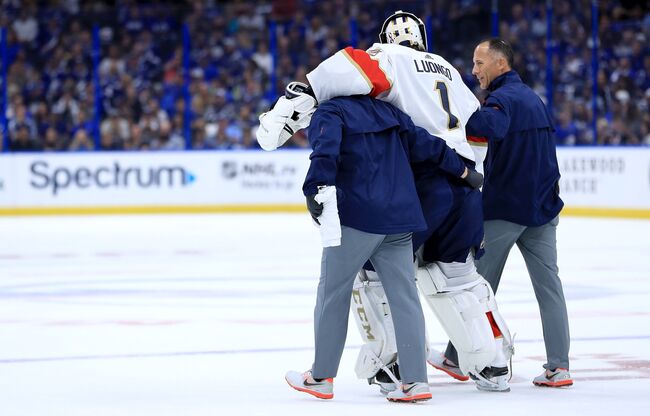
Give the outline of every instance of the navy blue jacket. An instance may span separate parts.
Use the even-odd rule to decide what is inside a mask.
[[[558,182],[560,177],[553,134],[554,130],[550,114],[541,100],[532,89],[523,83],[516,71],[510,71],[494,79],[487,88],[490,92],[481,109],[473,114],[466,127],[468,136],[487,137],[489,145],[485,165],[485,179],[483,189],[484,220],[504,220],[527,226],[539,226],[545,224],[558,215],[564,205],[559,196],[559,187]]]
[[[431,160],[443,170],[458,178],[463,173],[465,166],[460,157],[441,139],[430,135],[423,129],[415,126],[407,115],[392,105],[366,96],[335,98],[320,104],[311,121],[308,132],[309,140],[313,151],[310,156],[311,162],[303,188],[304,195],[316,194],[319,185],[336,185],[340,224],[366,232],[380,234],[392,234],[425,230],[426,226],[415,186],[410,163]]]

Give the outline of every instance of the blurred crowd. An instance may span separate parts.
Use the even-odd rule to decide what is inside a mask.
[[[598,34],[599,46],[597,81],[597,143],[608,145],[650,145],[650,13],[642,8],[643,2],[630,2],[623,7],[619,1],[600,2]],[[590,49],[592,45],[591,0],[576,1],[554,1],[552,37],[553,65],[553,106],[558,142],[567,145],[594,144],[592,110],[593,84],[592,55]],[[514,45],[516,52],[516,66],[527,84],[532,85],[541,97],[546,97],[546,14],[544,5],[515,3],[511,6],[508,18],[503,20],[500,26],[500,34]]]
[[[471,73],[473,45],[490,34],[490,0],[426,1],[319,1],[315,0],[239,1],[152,1],[145,4],[132,0],[104,1],[31,1],[5,0],[2,4],[1,26],[6,28],[7,99],[5,116],[10,150],[126,150],[241,149],[258,147],[254,138],[258,113],[267,109],[288,82],[295,79],[306,81],[305,74],[334,52],[349,45],[364,49],[375,42],[384,17],[400,8],[424,16],[432,31],[431,49],[456,65],[469,87],[481,94]],[[600,2],[597,140],[598,144],[650,144],[650,14],[635,2]],[[593,144],[591,37],[590,0],[557,0],[553,2],[553,103],[559,145]],[[546,1],[499,1],[500,35],[512,43],[516,52],[515,66],[525,80],[546,101]],[[293,136],[290,145],[300,147],[307,145],[304,133]]]

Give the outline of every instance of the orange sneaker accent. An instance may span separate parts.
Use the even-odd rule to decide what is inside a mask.
[[[304,392],[314,396],[315,397],[322,399],[331,399],[335,396],[332,392],[331,394],[320,393],[313,390],[298,387],[291,385],[291,384],[285,377],[285,381],[293,388],[298,391]],[[333,379],[328,379],[326,380],[330,381]]]
[[[548,387],[567,387],[573,385],[573,381],[571,378],[562,380],[554,381],[548,378],[548,370],[546,373],[546,380],[533,381],[533,384],[537,386]],[[558,368],[555,370],[562,370],[568,372],[568,368]]]
[[[453,378],[459,381],[467,381],[470,379],[469,376],[465,376],[457,374],[443,367],[439,366],[435,364],[431,361],[427,360],[427,363],[436,369],[442,371]]]
[[[553,381],[539,382],[534,382],[535,385],[545,387],[559,387],[572,386],[573,384],[573,380],[561,380],[563,381],[551,382]]]
[[[298,391],[306,393],[321,399],[329,399],[333,398],[333,378],[328,378],[320,382],[316,382],[311,375],[311,370],[301,373],[294,371],[290,371],[286,373],[285,378],[290,387]]]
[[[398,402],[416,402],[429,400],[433,397],[431,393],[424,393],[422,394],[421,394],[409,397],[401,398],[388,398],[389,401]]]

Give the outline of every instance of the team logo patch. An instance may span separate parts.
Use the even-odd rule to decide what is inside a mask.
[[[381,52],[381,49],[377,48],[374,48],[367,51],[368,55],[373,56],[375,56]]]

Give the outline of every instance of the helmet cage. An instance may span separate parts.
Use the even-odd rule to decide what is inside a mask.
[[[389,43],[400,44],[404,42],[408,42],[410,47],[422,51],[427,51],[427,38],[424,23],[415,15],[411,13],[398,10],[386,19],[383,24],[379,35],[380,43],[389,44]],[[390,33],[388,33],[388,27],[391,23],[396,24],[398,19],[401,18],[403,23],[407,23],[409,19],[414,21],[409,26],[417,25],[417,32],[408,27],[404,27],[397,29]]]

